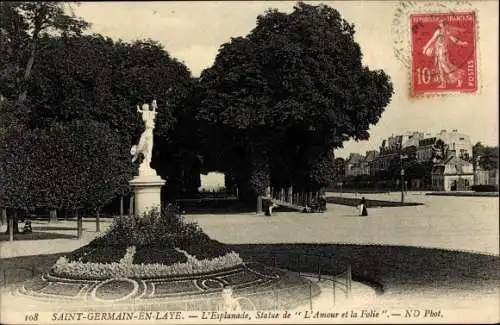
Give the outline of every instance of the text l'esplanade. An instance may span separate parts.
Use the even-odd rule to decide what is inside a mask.
[[[437,23],[440,21],[444,20],[450,22],[460,22],[473,21],[475,17],[471,14],[455,14],[457,15],[449,14],[451,15],[441,16],[412,16],[412,23],[426,23],[433,22]]]

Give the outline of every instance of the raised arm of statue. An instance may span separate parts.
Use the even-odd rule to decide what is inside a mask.
[[[137,107],[137,112],[142,113],[143,112],[140,108],[138,104],[136,107]]]
[[[152,103],[152,110],[155,111],[156,111],[157,105],[157,104],[156,100],[153,100]]]

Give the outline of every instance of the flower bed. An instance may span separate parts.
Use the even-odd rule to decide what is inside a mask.
[[[80,248],[61,258],[52,266],[50,274],[61,277],[73,279],[103,280],[113,278],[158,278],[202,274],[232,268],[243,263],[239,255],[227,248],[227,246],[212,239],[208,236],[194,223],[187,223],[183,221],[182,216],[165,210],[161,213],[154,210],[143,216],[117,217],[106,233]]]
[[[231,252],[226,255],[210,259],[197,260],[196,258],[187,258],[187,262],[183,263],[176,263],[168,265],[156,263],[152,264],[130,264],[130,258],[125,257],[118,263],[86,263],[74,261],[70,261],[65,257],[61,257],[51,268],[50,274],[61,277],[94,280],[103,280],[113,278],[157,278],[184,275],[193,275],[207,273],[217,271],[234,267],[244,263],[236,252]]]
[[[72,262],[97,263],[116,263],[122,258],[128,246],[136,246],[137,252],[134,257],[134,264],[173,264],[186,262],[186,256],[174,248],[179,248],[200,260],[211,259],[225,255],[231,252],[226,245],[212,239],[207,235],[194,223],[186,223],[182,220],[182,216],[166,212],[160,213],[153,211],[146,215],[139,217],[119,217],[115,219],[108,231],[88,244],[74,251],[67,255],[68,260]]]

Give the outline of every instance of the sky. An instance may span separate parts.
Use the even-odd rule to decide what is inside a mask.
[[[464,4],[457,4],[454,0],[443,5],[443,1],[431,3],[420,2],[411,10],[421,12],[431,11],[445,12],[475,10],[477,17],[477,39],[479,92],[472,94],[453,94],[415,98],[409,95],[410,79],[410,68],[394,55],[394,48],[409,52],[408,9],[399,1],[326,1],[322,2],[338,10],[343,18],[356,25],[355,39],[359,44],[363,54],[363,63],[372,69],[382,69],[391,77],[395,93],[378,123],[370,128],[370,140],[344,142],[344,148],[335,151],[336,157],[346,157],[351,152],[363,153],[367,150],[378,149],[383,139],[395,134],[399,134],[409,131],[419,131],[436,134],[443,129],[455,129],[470,136],[473,144],[479,141],[487,145],[498,145],[499,104],[498,100],[499,78],[499,27],[498,4],[497,0],[479,0]],[[296,2],[280,1],[192,1],[170,2],[84,2],[74,8],[75,14],[92,24],[90,31],[126,41],[151,38],[163,44],[168,52],[186,65],[195,77],[212,65],[220,46],[234,37],[247,35],[256,25],[256,17],[269,8],[276,8],[283,12],[291,12]],[[321,2],[306,2],[314,5]]]

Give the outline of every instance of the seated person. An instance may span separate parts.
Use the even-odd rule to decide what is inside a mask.
[[[31,221],[27,219],[24,222],[23,234],[24,233],[30,233],[32,232]]]
[[[268,216],[272,216],[272,212],[273,208],[277,207],[277,206],[272,200],[268,198],[264,198],[262,201],[263,209],[265,211],[265,215]]]

